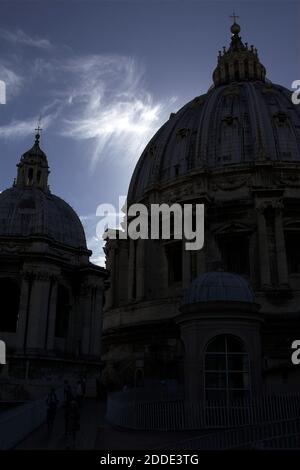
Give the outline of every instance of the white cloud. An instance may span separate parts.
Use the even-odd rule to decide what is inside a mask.
[[[25,137],[29,135],[32,136],[37,124],[37,117],[32,118],[25,120],[14,120],[7,124],[0,127],[0,138],[5,138],[7,139]],[[49,115],[44,117],[43,122],[43,129],[47,129],[54,117],[54,116]]]
[[[17,29],[13,31],[8,30],[0,27],[0,37],[5,40],[11,43],[42,49],[44,50],[52,48],[52,44],[48,39],[36,37],[31,37],[21,29]]]
[[[129,159],[136,159],[143,149],[149,139],[162,122],[168,113],[168,108],[174,103],[174,99],[170,99],[163,102],[155,102],[152,96],[145,88],[143,82],[143,69],[131,58],[119,56],[92,56],[70,61],[63,66],[63,74],[69,73],[74,80],[68,92],[68,108],[63,121],[62,134],[79,140],[89,140],[92,144],[92,152],[91,167],[108,155],[112,158],[118,158],[126,165]]]
[[[138,158],[149,139],[165,120],[170,112],[175,100],[173,97],[161,101],[156,100],[146,87],[144,80],[144,69],[134,58],[116,55],[90,55],[75,57],[59,57],[39,58],[34,60],[31,67],[25,66],[30,72],[30,80],[27,76],[31,88],[26,93],[33,93],[38,81],[43,84],[44,104],[38,111],[42,118],[42,127],[46,128],[44,114],[54,115],[56,119],[52,119],[54,131],[66,137],[86,142],[85,158],[89,158],[90,164],[90,169],[94,169],[97,163],[105,159],[117,160],[119,165],[127,165],[129,161],[133,161]],[[0,129],[0,137],[19,136],[27,135],[30,127],[32,133],[32,122],[13,122]],[[10,78],[12,84],[15,77],[15,87],[21,86],[22,81],[17,79],[17,73]]]
[[[97,237],[96,233],[96,229],[99,218],[94,214],[89,214],[84,216],[80,216],[80,219],[84,227],[87,243],[88,249],[90,249],[93,253],[91,258],[91,262],[97,265],[101,266],[105,266],[105,257],[103,249],[105,243],[103,239]]]

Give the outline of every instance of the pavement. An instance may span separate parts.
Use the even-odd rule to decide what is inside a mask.
[[[80,411],[80,429],[76,435],[75,449],[94,449],[99,427],[105,417],[105,403],[103,402],[96,401],[96,399],[85,399]],[[64,409],[60,408],[57,412],[52,432],[50,436],[48,435],[46,423],[39,427],[17,446],[16,449],[63,449],[72,448],[73,444],[65,435]]]
[[[51,450],[72,448],[86,450],[96,449],[97,450],[148,450],[168,446],[170,443],[189,438],[198,433],[184,432],[163,432],[141,431],[129,430],[112,426],[106,420],[105,416],[106,406],[105,402],[94,399],[86,398],[81,408],[80,429],[77,434],[74,448],[68,437],[65,437],[64,421],[64,412],[63,408],[58,410],[51,435],[48,435],[46,423],[41,426],[32,433],[15,448],[18,449],[26,450],[39,449]]]

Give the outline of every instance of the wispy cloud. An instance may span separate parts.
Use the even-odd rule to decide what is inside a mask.
[[[117,160],[121,166],[137,159],[150,138],[165,120],[173,107],[175,98],[170,96],[164,100],[157,100],[145,85],[145,70],[137,60],[131,57],[116,55],[95,55],[58,57],[50,54],[47,59],[40,57],[33,60],[29,66],[26,62],[26,93],[36,93],[36,89],[41,90],[40,82],[43,83],[43,104],[36,113],[42,115],[42,125],[45,129],[45,114],[55,115],[56,119],[52,119],[53,131],[65,137],[85,142],[87,150],[85,154],[89,159],[91,171],[103,159]],[[0,137],[11,137],[27,135],[31,122],[29,118],[26,122],[13,122],[0,129]],[[22,79],[15,71],[9,75],[7,68],[6,75],[16,89],[22,86]]]
[[[47,39],[38,37],[34,37],[30,36],[21,29],[17,29],[13,31],[8,30],[0,27],[0,38],[1,38],[11,43],[25,46],[37,48],[45,50],[53,48],[51,42]]]
[[[51,86],[55,86],[54,80],[60,83],[67,83],[68,87],[57,89],[53,96],[64,106],[60,131],[62,135],[78,140],[88,141],[91,151],[91,168],[95,167],[96,163],[109,155],[110,159],[122,157],[121,161],[126,165],[129,159],[136,159],[155,130],[167,116],[175,99],[171,97],[163,102],[157,102],[146,88],[144,82],[144,70],[133,58],[115,55],[109,56],[94,55],[74,58],[62,62],[58,60],[46,61],[39,59],[35,65],[36,74],[50,76]]]
[[[35,118],[30,118],[26,120],[14,120],[9,123],[5,125],[0,126],[0,138],[4,138],[7,139],[25,137],[33,134],[33,130],[36,128],[37,122],[37,117],[33,117]],[[53,115],[48,115],[44,117],[43,124],[43,129],[47,129],[54,117]]]
[[[127,165],[128,159],[135,159],[167,113],[167,109],[174,102],[172,98],[163,103],[155,101],[152,95],[146,90],[143,82],[144,70],[133,58],[120,56],[89,56],[70,60],[60,68],[61,72],[70,84],[67,94],[67,105],[64,116],[62,130],[63,135],[79,140],[90,140],[92,150],[91,169],[99,161],[108,155],[112,158],[119,158],[121,153],[123,162]]]

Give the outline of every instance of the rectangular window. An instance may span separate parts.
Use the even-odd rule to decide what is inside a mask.
[[[166,246],[166,252],[168,264],[168,270],[169,284],[177,283],[182,281],[182,270],[183,266],[182,259],[183,254],[182,253],[182,242],[174,243]]]
[[[221,253],[225,271],[241,274],[249,275],[250,270],[249,255],[249,240],[248,235],[244,234],[236,233],[229,233],[231,234],[221,235],[218,238],[218,243]]]
[[[286,251],[288,268],[289,273],[300,273],[300,251],[299,246],[300,236],[300,232],[295,231],[285,232],[285,234]]]

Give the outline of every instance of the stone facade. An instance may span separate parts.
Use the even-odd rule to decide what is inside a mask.
[[[101,352],[102,311],[105,274],[105,269],[92,264],[89,260],[91,253],[87,248],[82,224],[73,209],[62,200],[51,194],[48,185],[49,170],[46,156],[39,146],[39,134],[37,134],[34,146],[23,155],[18,166],[18,174],[13,187],[0,194],[0,281],[1,303],[0,328],[1,339],[6,342],[8,354],[7,365],[3,367],[2,376],[18,379],[38,379],[65,378],[69,375],[90,374],[100,374]]]

